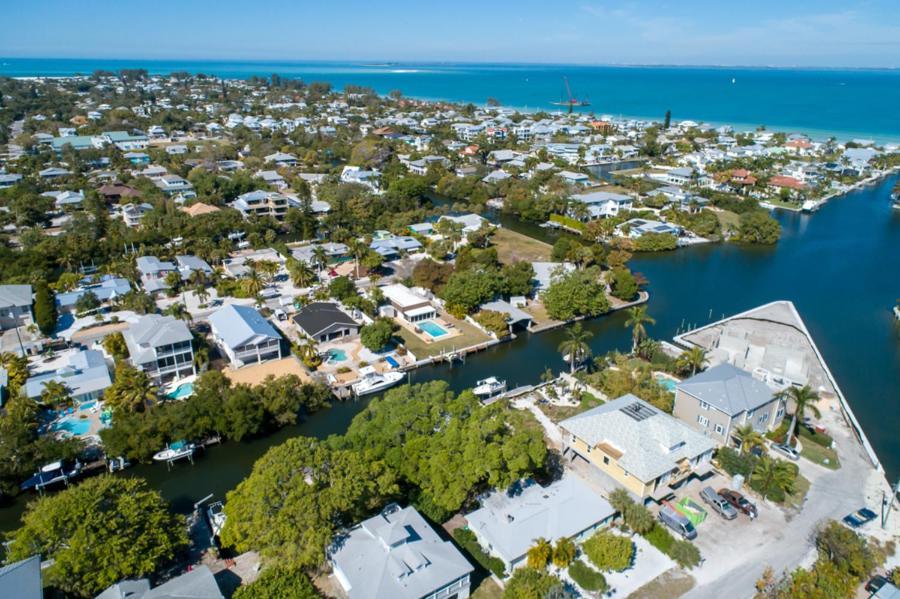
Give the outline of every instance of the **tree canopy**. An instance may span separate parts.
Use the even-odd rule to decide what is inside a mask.
[[[103,475],[88,480],[54,495],[41,497],[29,505],[23,519],[23,526],[11,534],[8,561],[16,561],[38,554],[51,564],[44,572],[44,581],[66,592],[81,596],[92,596],[122,579],[151,575],[188,543],[183,518],[171,514],[164,499],[142,479]]]

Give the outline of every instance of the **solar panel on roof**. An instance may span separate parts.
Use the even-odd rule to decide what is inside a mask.
[[[656,414],[656,411],[649,407],[640,403],[636,402],[620,408],[620,411],[631,417],[635,420],[640,422]]]

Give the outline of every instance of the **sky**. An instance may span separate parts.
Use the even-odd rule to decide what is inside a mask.
[[[281,1],[263,0],[155,0],[148,2],[97,0],[0,0],[0,57],[242,60],[568,63],[581,64],[646,64],[900,68],[900,0],[643,0],[499,1],[369,0]]]

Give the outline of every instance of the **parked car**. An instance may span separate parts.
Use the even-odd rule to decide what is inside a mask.
[[[772,450],[777,452],[792,460],[796,461],[799,460],[800,455],[798,451],[793,447],[789,445],[785,444],[773,444],[771,447]]]
[[[890,581],[887,577],[880,575],[875,575],[867,582],[865,586],[865,590],[869,593],[873,594],[877,592]]]
[[[859,528],[871,521],[877,518],[877,514],[868,508],[862,508],[850,514],[849,514],[842,519],[843,522],[852,528]]]
[[[697,538],[697,532],[690,520],[685,515],[668,505],[663,505],[658,514],[658,519],[664,524],[685,539],[690,540]]]
[[[705,487],[700,494],[702,500],[709,505],[726,520],[734,520],[737,516],[737,512],[733,506],[725,499],[721,496],[711,487]]]
[[[737,510],[747,515],[752,519],[756,518],[758,514],[756,506],[740,493],[734,490],[722,488],[718,492],[718,494]]]

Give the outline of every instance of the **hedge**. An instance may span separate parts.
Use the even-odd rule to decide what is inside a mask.
[[[608,587],[604,575],[600,572],[593,569],[584,562],[580,560],[575,560],[568,568],[568,573],[575,583],[583,589],[587,591],[605,591]]]
[[[576,219],[564,215],[556,214],[550,214],[550,221],[563,225],[579,232],[583,232],[585,225]]]
[[[634,554],[634,545],[630,538],[617,535],[607,531],[601,531],[596,533],[583,544],[583,550],[593,565],[602,570],[622,571],[631,565]]]
[[[453,537],[461,547],[471,555],[480,566],[489,571],[501,579],[505,576],[505,566],[502,560],[486,553],[479,544],[473,532],[466,528],[458,528],[453,533]]]
[[[672,547],[676,540],[662,525],[656,524],[649,532],[644,535],[645,539],[652,545],[662,552],[668,555]]]

